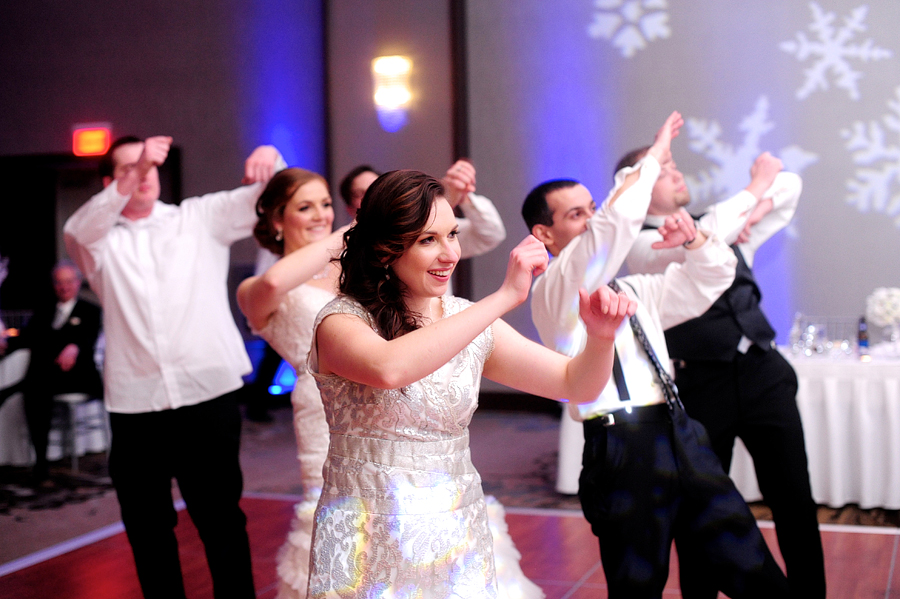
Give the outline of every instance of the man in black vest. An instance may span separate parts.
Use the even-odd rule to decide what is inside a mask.
[[[62,261],[51,270],[56,301],[37,307],[20,337],[15,338],[15,345],[28,347],[31,351],[29,366],[23,387],[25,413],[29,432],[36,455],[33,477],[35,483],[40,484],[48,480],[49,473],[47,457],[47,450],[54,394],[75,392],[84,393],[101,399],[103,391],[101,378],[94,360],[94,350],[101,326],[101,311],[99,307],[78,297],[82,282],[81,272],[72,262]]]
[[[815,506],[811,491],[802,426],[796,401],[797,379],[792,367],[773,346],[775,333],[759,306],[761,294],[751,270],[756,249],[791,221],[803,186],[798,175],[782,172],[781,161],[765,152],[754,161],[749,185],[735,196],[712,206],[697,226],[713,232],[731,246],[738,260],[735,282],[704,315],[666,330],[666,341],[675,366],[677,385],[688,414],[707,428],[714,449],[726,471],[730,468],[735,437],[741,438],[753,459],[760,489],[772,514],[793,597],[825,598],[824,562]],[[680,248],[659,249],[652,246],[662,239],[659,230],[668,215],[691,219],[684,208],[691,198],[683,177],[673,159],[664,165],[654,188],[645,226],[625,261],[631,273],[660,273],[672,262],[684,262],[685,251]],[[692,567],[691,548],[685,543],[678,544],[684,597],[716,597],[715,588],[708,588],[705,573]],[[642,148],[625,155],[615,170],[636,163],[647,150]]]

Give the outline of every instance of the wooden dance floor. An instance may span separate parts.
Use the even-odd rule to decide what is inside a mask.
[[[0,566],[0,599],[44,599],[50,597],[73,599],[141,599],[128,542],[119,524],[96,532],[7,564]],[[522,555],[522,567],[525,573],[544,590],[548,599],[604,599],[607,595],[597,544],[580,512],[568,511],[506,508],[510,533]],[[900,598],[899,547],[900,529],[821,525],[830,598]],[[252,495],[244,498],[242,505],[247,514],[257,595],[261,599],[275,598],[275,556],[285,537],[295,497]],[[212,588],[201,543],[185,511],[180,511],[177,530],[188,596],[192,599],[212,599]],[[674,566],[666,590],[665,597],[681,597]],[[762,523],[763,532],[771,548],[776,546],[774,531],[768,523]]]

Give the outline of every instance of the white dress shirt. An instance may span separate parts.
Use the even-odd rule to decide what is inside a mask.
[[[752,267],[755,253],[762,244],[790,223],[796,210],[802,189],[802,179],[794,173],[782,172],[777,175],[772,185],[762,198],[772,198],[773,208],[752,227],[749,240],[738,245],[748,266]],[[757,198],[744,189],[732,197],[715,204],[698,220],[698,227],[713,232],[728,245],[734,244],[743,229],[750,214],[757,204]],[[670,262],[684,262],[688,250],[681,247],[659,250],[652,249],[652,244],[662,239],[657,230],[642,230],[625,260],[630,273],[662,273]],[[660,227],[665,220],[665,216],[647,215],[645,223],[653,227]]]
[[[578,289],[582,287],[592,291],[614,278],[640,230],[660,168],[659,163],[649,154],[634,167],[627,168],[617,173],[615,186],[608,197],[614,196],[622,185],[627,174],[640,168],[640,178],[620,195],[611,207],[608,200],[589,220],[588,230],[571,241],[549,265],[547,270],[534,283],[531,303],[533,320],[544,344],[572,357],[581,351],[586,341],[585,327],[578,316]],[[732,284],[737,260],[729,248],[712,233],[702,247],[689,251],[690,259],[682,265],[674,265],[662,275],[632,276],[619,278],[623,291],[638,302],[637,317],[661,363],[671,368],[663,332],[665,328],[702,314]],[[579,405],[569,404],[561,419],[556,491],[570,494],[577,493],[584,439],[580,421],[618,410],[665,402],[661,383],[626,320],[618,329],[615,344],[631,400],[621,402],[613,377],[595,402]]]
[[[505,227],[498,211],[491,201],[486,197],[473,193],[468,193],[469,202],[463,202],[459,205],[464,217],[458,219],[459,232],[458,237],[461,248],[461,258],[465,259],[481,255],[496,248],[506,237]]]
[[[54,319],[51,325],[54,330],[58,330],[63,327],[71,314],[77,301],[77,298],[73,298],[65,302],[57,302],[55,316],[54,314]]]
[[[531,303],[533,321],[544,344],[568,356],[578,355],[586,343],[585,326],[578,316],[578,290],[581,286],[592,292],[614,277],[640,230],[660,168],[657,160],[648,155],[643,161],[618,173],[610,197],[617,193],[627,174],[636,169],[641,170],[639,180],[624,191],[611,207],[607,200],[589,220],[588,230],[572,240],[549,265],[546,271],[534,283]],[[683,264],[673,265],[661,275],[628,276],[619,279],[623,290],[638,302],[637,316],[662,364],[670,366],[663,330],[702,314],[733,282],[736,258],[729,248],[711,233],[706,242],[698,248],[687,252],[689,259]],[[624,408],[660,403],[665,400],[655,371],[634,337],[626,319],[617,332],[616,345],[631,400],[622,403],[612,378],[595,402],[579,405],[569,404],[569,414],[578,421]]]
[[[753,225],[748,240],[738,245],[748,267],[752,268],[756,250],[771,237],[790,223],[796,210],[802,190],[802,179],[794,173],[780,172],[769,189],[763,194],[763,198],[772,198],[772,209]],[[710,207],[698,221],[698,227],[713,232],[728,245],[734,244],[743,230],[750,214],[757,204],[756,196],[744,190],[737,194]],[[655,251],[651,246],[662,238],[658,231],[644,228],[639,235],[626,259],[627,269],[633,273],[662,273],[671,262],[680,263],[685,261],[688,251],[681,247]],[[662,226],[666,217],[658,215],[648,215],[645,223],[653,227]],[[738,352],[745,353],[753,343],[743,335],[738,344]]]
[[[120,215],[131,196],[120,195],[115,182],[86,202],[64,225],[67,250],[79,266],[102,303],[107,347],[104,366],[105,400],[110,412],[143,413],[197,404],[241,387],[243,374],[250,372],[251,365],[230,310],[227,287],[231,243],[250,235],[256,222],[255,203],[263,188],[262,183],[184,200],[179,207],[157,201],[148,217],[130,221]]]

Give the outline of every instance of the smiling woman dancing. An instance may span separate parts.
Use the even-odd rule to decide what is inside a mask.
[[[491,535],[479,476],[470,460],[467,427],[476,406],[481,375],[531,394],[579,402],[594,401],[605,385],[612,369],[614,333],[622,318],[634,313],[635,303],[605,287],[589,295],[582,291],[580,313],[589,334],[584,352],[570,359],[526,339],[498,318],[525,300],[533,277],[547,265],[547,253],[542,243],[530,236],[512,251],[505,280],[497,291],[477,303],[443,295],[460,255],[456,221],[438,180],[414,171],[395,171],[382,176],[368,189],[354,225],[345,235],[339,296],[318,314],[308,364],[321,392],[331,437],[313,533],[309,596],[315,598],[415,597],[425,599],[497,597]]]
[[[315,382],[306,369],[306,359],[310,346],[314,320],[320,309],[335,297],[340,269],[331,259],[342,249],[342,229],[332,234],[333,217],[332,202],[325,180],[318,174],[300,168],[289,168],[275,175],[257,202],[259,221],[254,232],[260,245],[283,257],[262,275],[245,280],[238,289],[238,302],[250,324],[298,373],[291,399],[302,486],[302,499],[296,506],[287,540],[279,552],[277,561],[278,599],[304,599],[307,595],[310,545],[314,511],[322,488],[322,470],[328,446],[329,434],[324,409]],[[507,599],[542,599],[542,591],[524,576],[519,566],[520,557],[507,532],[502,507],[494,498],[488,498],[488,510],[497,562],[499,597]]]

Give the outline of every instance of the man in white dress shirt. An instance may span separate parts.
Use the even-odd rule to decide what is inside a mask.
[[[803,182],[797,174],[782,172],[781,161],[766,151],[755,160],[746,189],[712,206],[698,220],[698,227],[710,230],[732,247],[739,260],[734,283],[703,315],[665,331],[666,340],[675,363],[676,382],[688,413],[704,425],[725,471],[730,468],[735,437],[740,437],[751,454],[764,500],[771,510],[793,597],[825,598],[826,592],[824,561],[815,502],[812,496],[802,424],[796,400],[798,382],[793,368],[773,346],[774,332],[759,305],[762,296],[751,271],[757,249],[791,221],[799,201]],[[661,239],[658,229],[673,214],[691,218],[684,209],[692,198],[674,160],[667,161],[655,186],[645,224],[626,260],[630,273],[659,273],[686,260],[687,252],[679,247],[657,250],[651,247]],[[679,546],[683,587],[697,587],[697,596],[713,599],[716,595],[701,565],[693,566],[686,546]],[[635,164],[648,149],[642,147],[624,156],[616,169]]]
[[[174,478],[204,544],[216,597],[255,597],[245,516],[239,506],[243,482],[239,463],[240,415],[232,392],[242,387],[242,376],[252,368],[230,310],[227,289],[230,244],[249,235],[256,222],[255,203],[265,183],[283,162],[273,146],[257,147],[245,163],[245,187],[184,200],[179,206],[161,203],[158,167],[166,160],[172,140],[160,135],[146,139],[125,138],[114,143],[100,167],[105,189],[81,206],[64,225],[66,245],[102,303],[107,342],[104,375],[106,405],[110,413],[112,432],[110,470],[145,597],[181,598],[185,594],[174,529],[177,519],[170,487]]]
[[[623,277],[617,281],[623,292],[638,301],[635,328],[626,321],[617,334],[615,375],[595,403],[568,407],[573,421],[583,421],[583,467],[579,480],[579,495],[584,513],[599,541],[610,598],[660,597],[668,576],[671,541],[690,535],[699,539],[711,580],[731,597],[786,597],[786,582],[760,534],[751,513],[712,453],[702,426],[685,415],[668,375],[669,362],[662,330],[702,313],[732,283],[736,261],[732,252],[710,232],[695,230],[690,222],[672,220],[664,246],[686,244],[689,259],[659,275]],[[545,272],[535,280],[531,302],[533,320],[544,344],[573,356],[584,346],[584,326],[577,317],[578,288],[593,290],[612,281],[641,227],[661,165],[670,155],[668,146],[683,122],[675,112],[666,121],[644,161],[616,174],[616,185],[596,212],[589,191],[572,179],[545,182],[529,193],[522,210],[527,226],[554,256]],[[564,427],[560,435],[580,435],[578,428]]]

